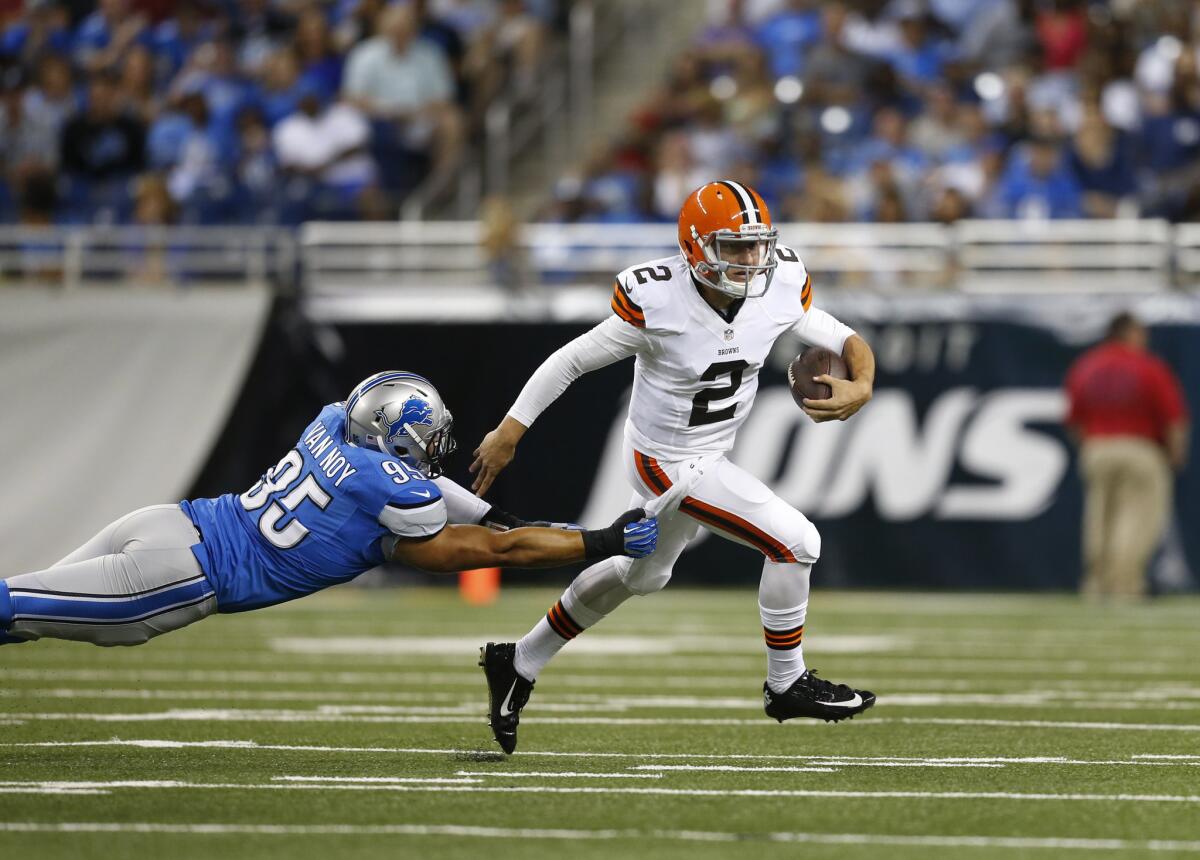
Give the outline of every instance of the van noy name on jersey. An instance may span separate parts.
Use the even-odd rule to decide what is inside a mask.
[[[358,471],[350,466],[347,458],[334,443],[330,434],[323,424],[318,423],[311,433],[303,439],[303,443],[317,461],[318,468],[328,477],[334,480],[335,486],[339,487],[344,480]]]

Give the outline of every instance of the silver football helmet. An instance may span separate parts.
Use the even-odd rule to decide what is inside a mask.
[[[356,446],[376,448],[387,455],[397,457],[432,477],[441,475],[441,460],[455,450],[456,444],[451,434],[453,418],[436,389],[428,380],[416,374],[402,371],[387,371],[371,376],[357,385],[346,401],[345,441]]]

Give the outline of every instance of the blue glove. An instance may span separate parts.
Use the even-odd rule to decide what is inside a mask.
[[[623,531],[624,555],[634,558],[643,558],[654,552],[656,548],[658,535],[658,526],[656,518],[648,518],[639,520],[625,525]]]
[[[625,512],[608,528],[597,530],[586,530],[582,532],[586,559],[591,560],[621,555],[636,558],[644,557],[655,551],[658,534],[658,524],[655,518],[646,516],[644,509],[636,508]]]

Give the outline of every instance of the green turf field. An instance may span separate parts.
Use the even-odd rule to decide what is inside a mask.
[[[508,590],[493,607],[466,608],[451,590],[341,590],[258,613],[214,618],[132,650],[50,642],[0,648],[0,856],[28,858],[455,857],[798,857],[1156,857],[1200,852],[1200,600],[1175,598],[1141,606],[1095,607],[1066,596],[970,596],[817,592],[811,605],[805,645],[810,667],[879,694],[875,709],[842,724],[767,721],[759,699],[765,664],[754,591],[690,591],[677,588],[634,602],[576,642],[543,674],[523,721],[518,752],[506,759],[493,744],[485,719],[485,684],[475,664],[479,642],[521,635],[558,595],[550,590]]]

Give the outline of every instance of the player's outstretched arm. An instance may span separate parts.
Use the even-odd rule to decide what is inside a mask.
[[[482,497],[499,474],[514,458],[517,443],[541,412],[560,396],[573,381],[582,375],[633,355],[647,343],[645,333],[613,315],[559,349],[544,361],[529,379],[509,412],[496,429],[487,434],[475,452],[475,459],[468,470],[476,476],[470,488]]]
[[[872,398],[875,373],[875,360],[872,350],[861,336],[855,334],[848,337],[843,345],[842,356],[846,363],[849,379],[844,381],[825,374],[814,378],[818,381],[829,385],[832,393],[830,398],[822,400],[805,399],[803,409],[815,421],[845,420],[859,411]]]
[[[433,572],[452,572],[483,567],[552,567],[579,561],[594,560],[620,555],[641,558],[653,552],[657,542],[658,527],[656,518],[647,518],[644,509],[633,509],[625,513],[605,529],[582,531],[528,527],[499,532],[480,526],[447,526],[435,536],[426,540],[398,539],[390,559]]]

